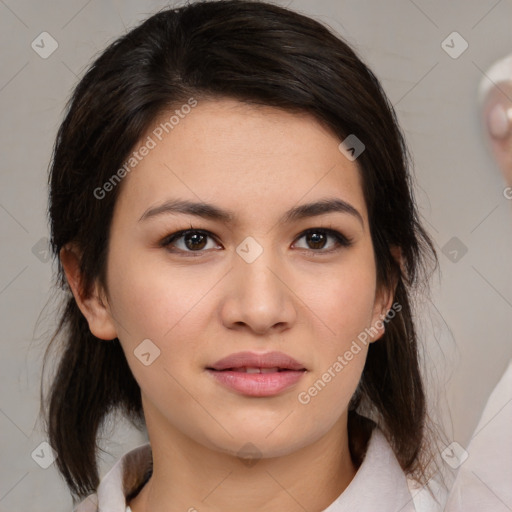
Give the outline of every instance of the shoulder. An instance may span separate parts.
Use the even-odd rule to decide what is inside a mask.
[[[102,479],[96,493],[91,494],[78,504],[74,511],[77,512],[98,512],[102,510],[107,510],[110,512],[126,512],[126,503],[128,499],[136,494],[145,483],[152,470],[152,453],[150,444],[146,443],[128,452],[120,459],[115,464],[112,468]]]
[[[512,425],[512,402],[511,398],[512,382],[512,361],[510,361],[505,372],[489,397],[481,416],[478,424],[466,449],[459,446],[458,452],[452,462],[453,468],[458,470],[453,487],[451,489],[446,508],[446,512],[479,512],[483,510],[511,510],[512,498],[512,438],[510,434]]]
[[[324,512],[339,512],[347,510],[357,510],[361,512],[373,512],[377,510],[381,512],[439,512],[443,510],[435,501],[427,498],[428,490],[421,490],[415,487],[415,482],[407,478],[383,432],[376,427],[370,437],[364,458],[354,478],[345,490]]]
[[[407,482],[414,504],[416,512],[443,512],[447,497],[447,491],[443,485],[435,478],[431,479],[428,484],[428,487],[422,486],[415,480],[411,478],[407,478]]]

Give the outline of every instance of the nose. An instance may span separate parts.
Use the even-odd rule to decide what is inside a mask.
[[[247,260],[238,254],[234,255],[233,269],[228,275],[230,280],[227,293],[221,307],[221,315],[223,324],[228,328],[241,330],[248,329],[259,335],[267,335],[273,333],[280,333],[292,326],[297,319],[297,296],[294,292],[291,273],[285,271],[284,265],[276,256],[272,255],[270,249],[266,249],[253,261]]]

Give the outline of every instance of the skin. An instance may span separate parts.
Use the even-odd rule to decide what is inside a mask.
[[[357,472],[348,450],[347,407],[361,376],[368,348],[361,344],[361,351],[305,406],[298,401],[298,394],[312,386],[365,329],[375,324],[392,306],[392,292],[376,288],[376,268],[359,168],[338,150],[339,140],[310,116],[293,114],[269,107],[251,106],[227,99],[201,102],[124,178],[113,216],[107,266],[107,290],[97,283],[89,297],[81,293],[77,249],[69,244],[60,255],[71,287],[93,334],[102,339],[119,338],[134,376],[140,386],[145,417],[154,460],[153,476],[130,505],[134,512],[207,511],[323,511],[347,486]],[[273,397],[248,397],[221,386],[204,368],[232,353],[247,350],[258,352],[282,351],[301,362],[308,370],[295,386]],[[160,214],[139,222],[145,211],[172,198],[205,201],[233,211],[238,218],[234,224],[182,214]],[[291,207],[332,196],[352,204],[363,220],[347,213],[333,212],[288,223],[277,221]],[[198,248],[181,238],[171,247],[162,247],[159,242],[174,232],[192,227],[212,233]],[[351,247],[338,246],[332,235],[315,243],[302,234],[308,228],[331,228],[352,239]],[[249,264],[235,250],[248,235],[255,239],[264,252]],[[148,337],[160,350],[160,356],[146,367],[133,352]],[[262,457],[252,465],[243,463],[236,455],[248,441],[257,447]],[[381,338],[383,328],[370,341]]]
[[[485,136],[491,152],[497,163],[509,187],[512,187],[512,81],[508,82],[500,82],[498,87],[493,87],[489,92],[482,108],[482,121],[485,127]],[[507,119],[504,126],[501,122],[493,129],[491,121],[491,112],[498,107],[499,107]],[[509,189],[506,193],[507,199],[512,199],[512,190]]]

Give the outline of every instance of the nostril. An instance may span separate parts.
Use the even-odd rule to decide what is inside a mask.
[[[507,109],[502,105],[498,103],[489,111],[487,119],[488,128],[491,135],[495,138],[499,138],[501,139],[507,137],[512,128],[512,108]]]

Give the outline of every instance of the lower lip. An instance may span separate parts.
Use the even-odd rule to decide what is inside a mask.
[[[300,371],[288,370],[279,372],[267,373],[249,373],[232,371],[228,370],[224,371],[207,370],[219,383],[244,395],[258,397],[266,397],[276,395],[291,387],[297,383],[306,371]]]

